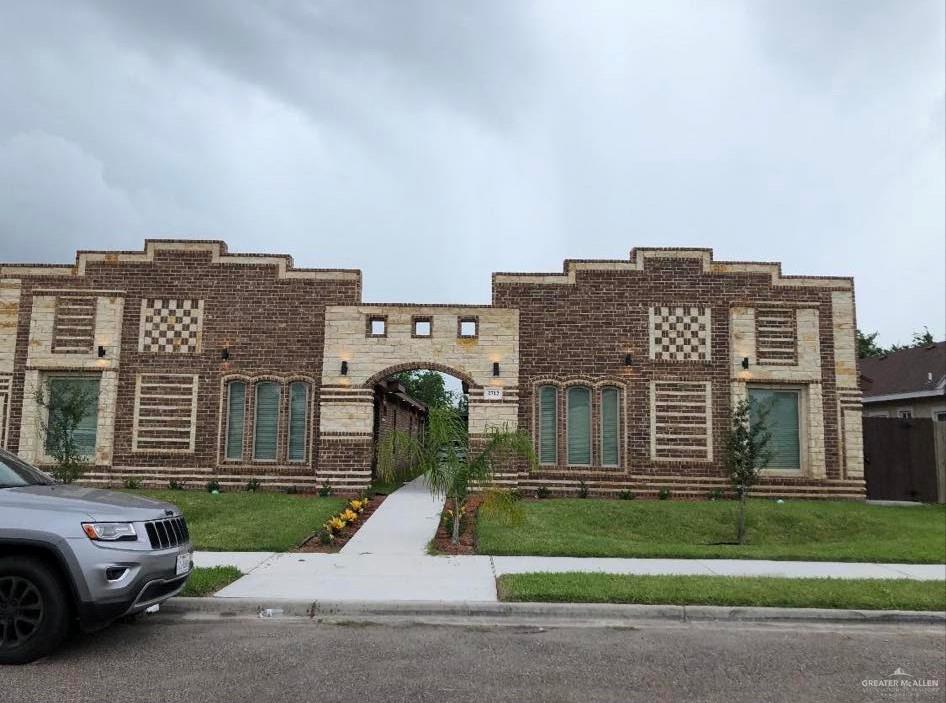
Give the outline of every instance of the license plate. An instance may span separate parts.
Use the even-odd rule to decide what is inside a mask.
[[[176,575],[180,575],[188,573],[191,569],[192,565],[192,555],[189,553],[184,553],[177,555],[176,564]]]

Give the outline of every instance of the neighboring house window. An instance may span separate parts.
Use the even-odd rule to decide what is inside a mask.
[[[601,465],[606,466],[619,466],[619,458],[620,392],[616,387],[606,387],[601,392]]]
[[[590,465],[591,461],[591,393],[588,388],[580,386],[573,386],[567,390],[567,409],[566,426],[568,465]]]
[[[72,436],[77,449],[82,455],[90,457],[95,454],[98,408],[99,378],[62,377],[58,378],[54,377],[48,380],[49,401],[52,406],[50,410],[51,415],[56,413],[55,405],[58,399],[66,400],[75,393],[89,393],[90,399],[85,414],[74,430]],[[48,454],[54,447],[54,433],[46,432],[45,447]],[[56,417],[50,417],[49,426],[53,426]]]
[[[538,430],[539,440],[539,464],[555,464],[557,460],[557,389],[553,386],[547,385],[539,387],[538,393],[539,401],[539,426]]]
[[[306,456],[307,417],[308,413],[308,384],[304,382],[292,382],[289,387],[289,421],[288,444],[288,461],[304,461]]]
[[[242,381],[233,381],[227,384],[227,414],[225,459],[230,460],[242,460],[244,449],[245,408],[246,388],[246,383]]]
[[[799,406],[799,390],[753,389],[749,388],[750,412],[750,423],[758,422],[760,410],[767,409],[766,424],[771,436],[769,446],[772,456],[766,468],[782,470],[801,470]]]
[[[897,413],[897,417],[903,419],[912,419],[913,416],[912,409],[898,409]]]
[[[277,449],[277,436],[279,409],[281,393],[280,386],[277,382],[262,382],[255,384],[254,441],[253,456],[255,460],[275,460]]]

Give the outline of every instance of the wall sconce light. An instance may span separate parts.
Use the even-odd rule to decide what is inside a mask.
[[[105,346],[101,345],[99,345],[97,349],[97,354],[99,358],[104,358],[106,355],[106,350]]]
[[[230,354],[229,349],[228,347],[224,347],[221,353],[221,359],[224,361],[228,361],[230,358]]]
[[[497,378],[500,374],[500,366],[499,362],[493,362],[492,367],[492,375]]]
[[[343,360],[341,363],[341,375],[346,376],[348,373],[349,368],[348,361]]]
[[[631,366],[633,362],[633,359],[632,354],[628,353],[624,355],[624,365],[627,366]]]
[[[744,357],[741,364],[743,369],[749,369],[750,361],[749,362],[749,357]]]

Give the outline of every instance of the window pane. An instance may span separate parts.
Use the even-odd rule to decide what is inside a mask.
[[[290,385],[290,412],[288,458],[293,461],[303,461],[306,454],[305,450],[307,421],[307,392],[308,384],[301,382],[295,382]]]
[[[477,320],[461,320],[460,325],[460,337],[473,337],[477,336]]]
[[[552,386],[544,386],[539,389],[539,461],[543,464],[555,464],[557,460],[557,389]]]
[[[230,382],[228,387],[226,459],[243,459],[243,443],[245,412],[245,402],[246,384],[242,382]]]
[[[767,468],[800,470],[800,456],[798,391],[779,391],[767,389],[750,389],[749,396],[751,407],[750,422],[757,423],[761,408],[766,408],[768,412],[766,423],[772,438],[769,445],[772,456]]]
[[[89,399],[83,416],[72,430],[72,437],[77,450],[84,456],[93,456],[95,451],[97,423],[99,380],[95,378],[79,378],[53,378],[49,380],[50,430],[46,434],[46,450],[51,451],[56,441],[56,432],[53,428],[57,425],[57,406],[69,402],[77,394],[82,394]]]
[[[254,437],[254,459],[274,460],[276,456],[278,414],[280,399],[280,388],[277,383],[269,382],[256,384],[255,432]]]
[[[615,388],[607,388],[602,391],[601,399],[602,405],[601,411],[602,431],[602,465],[617,466],[619,462],[619,391]]]
[[[568,408],[567,419],[568,463],[587,465],[591,463],[591,439],[590,394],[589,389],[581,387],[573,387],[568,390],[567,399]]]

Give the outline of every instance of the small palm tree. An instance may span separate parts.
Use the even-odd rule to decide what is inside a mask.
[[[483,445],[474,451],[469,446],[468,433],[465,421],[455,408],[443,407],[430,409],[424,434],[416,437],[397,431],[388,432],[378,446],[378,474],[382,481],[411,478],[423,475],[432,494],[450,499],[453,503],[452,542],[458,545],[460,533],[460,517],[468,500],[471,489],[476,488],[483,490],[484,499],[480,509],[487,513],[513,521],[518,515],[518,507],[513,493],[494,487],[494,479],[497,462],[519,456],[534,464],[535,459],[529,434],[519,431],[512,432],[494,428],[487,431]]]

